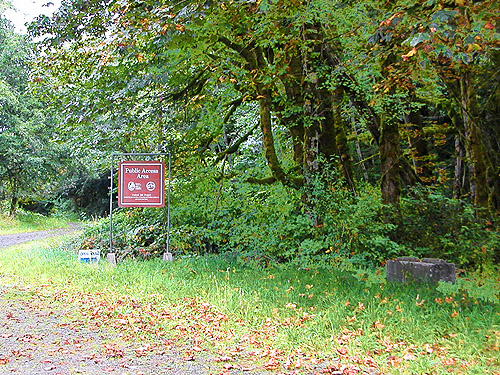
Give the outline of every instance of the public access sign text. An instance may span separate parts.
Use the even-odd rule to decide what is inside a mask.
[[[164,162],[156,161],[124,161],[119,163],[118,196],[118,205],[121,207],[163,207],[165,203],[164,180],[164,173],[165,167]]]

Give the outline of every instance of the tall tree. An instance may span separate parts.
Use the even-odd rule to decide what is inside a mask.
[[[391,2],[388,6],[390,16],[383,21],[375,37],[378,42],[396,39],[395,46],[401,51],[401,59],[407,63],[392,67],[393,76],[404,74],[414,78],[424,89],[419,90],[424,94],[437,91],[424,83],[422,76],[426,78],[434,77],[431,83],[441,88],[441,92],[457,135],[456,145],[457,157],[455,186],[458,192],[456,196],[467,194],[477,207],[488,209],[493,213],[499,213],[499,195],[500,177],[498,169],[498,137],[492,129],[498,127],[489,122],[497,118],[495,100],[500,80],[498,65],[499,27],[498,23],[499,9],[499,2],[495,0],[473,1],[457,0],[449,2],[434,1],[411,3],[404,1]],[[464,193],[466,179],[470,184]]]
[[[226,108],[218,106],[216,110],[226,112],[219,115],[223,119],[199,139],[204,148],[219,137],[236,107],[256,102],[259,108],[258,114],[261,140],[270,174],[267,178],[252,181],[268,182],[279,181],[286,185],[297,187],[310,180],[310,176],[335,158],[347,184],[353,187],[351,159],[340,108],[344,93],[342,87],[331,80],[341,69],[342,50],[341,37],[331,20],[323,14],[325,10],[331,14],[335,9],[329,1],[273,1],[251,2],[244,1],[207,3],[194,1],[172,4],[152,1],[128,3],[109,1],[104,8],[102,2],[66,3],[52,20],[41,18],[35,31],[40,35],[48,33],[56,36],[46,41],[44,67],[49,69],[52,76],[41,80],[45,84],[53,80],[56,90],[67,90],[65,83],[75,84],[78,76],[80,87],[91,87],[93,104],[85,108],[86,113],[93,112],[93,119],[114,103],[108,103],[110,95],[124,104],[129,97],[140,98],[140,105],[152,108],[151,114],[161,112],[166,107],[183,107],[183,114],[196,112],[198,106],[210,107],[210,97],[225,95]],[[276,131],[279,127],[287,130],[291,142],[289,152],[293,164],[284,163],[276,148]],[[223,153],[235,152],[248,133],[245,129]],[[184,125],[184,129],[200,128],[202,120],[199,116],[194,127]],[[174,115],[169,118],[170,124],[186,120]],[[115,104],[112,116],[123,112]],[[65,55],[64,62],[54,57]],[[81,102],[78,110],[72,113],[84,111]]]
[[[30,47],[21,36],[14,33],[12,24],[0,15],[0,198],[10,200],[10,206],[9,211],[11,215],[15,214],[19,199],[40,194],[42,185],[50,181],[56,173],[58,152],[56,145],[50,142],[50,130],[52,126],[52,120],[43,113],[40,103],[32,96],[28,88]]]

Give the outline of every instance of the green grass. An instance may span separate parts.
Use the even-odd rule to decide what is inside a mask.
[[[312,363],[322,359],[338,360],[341,365],[365,369],[370,366],[385,374],[486,374],[500,371],[498,348],[500,341],[500,306],[495,299],[499,289],[490,291],[490,297],[473,297],[465,284],[441,288],[425,285],[404,285],[385,282],[382,274],[357,275],[341,270],[309,270],[286,267],[264,270],[243,265],[233,260],[219,256],[178,259],[171,263],[156,261],[128,261],[113,267],[107,264],[87,265],[76,263],[76,255],[57,246],[57,239],[37,245],[22,245],[0,252],[0,275],[14,275],[30,285],[38,286],[38,294],[46,295],[50,302],[76,305],[84,317],[132,334],[142,333],[150,338],[174,336],[183,342],[212,353],[236,355],[235,348],[242,347],[241,353],[251,351],[261,357],[261,365],[272,369],[272,359],[281,363],[279,370],[284,370],[288,361],[292,369],[303,369],[301,361]],[[494,280],[491,287],[498,288],[498,281]]]
[[[21,233],[68,227],[68,221],[71,221],[71,218],[65,217],[48,217],[38,214],[20,210],[13,218],[5,214],[0,214],[0,235]]]

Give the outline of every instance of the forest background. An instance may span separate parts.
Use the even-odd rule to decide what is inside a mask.
[[[111,152],[171,152],[173,162],[171,250],[176,254],[230,253],[240,260],[265,265],[294,261],[303,267],[331,264],[381,265],[385,260],[404,255],[442,258],[466,268],[494,272],[499,256],[498,214],[500,210],[500,22],[498,1],[395,1],[391,2],[297,1],[92,1],[66,0],[52,17],[40,16],[29,28],[30,37],[19,36],[3,15],[0,19],[0,197],[4,209],[14,216],[19,206],[46,214],[71,211],[95,220],[79,247],[107,250],[109,239],[108,178]],[[122,257],[152,257],[164,253],[167,233],[166,209],[119,209],[115,216],[115,245]],[[9,3],[2,1],[2,15]]]

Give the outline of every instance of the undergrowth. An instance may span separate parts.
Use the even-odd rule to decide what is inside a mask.
[[[456,264],[460,269],[490,271],[498,261],[500,246],[500,232],[494,223],[477,217],[472,206],[464,202],[448,198],[442,193],[423,188],[414,190],[411,195],[402,198],[398,208],[382,204],[374,186],[361,183],[355,195],[339,183],[328,184],[329,181],[339,181],[334,171],[316,180],[307,192],[294,190],[280,185],[254,186],[235,181],[218,183],[214,180],[205,178],[178,184],[172,194],[171,229],[167,236],[167,209],[116,209],[113,218],[113,247],[120,259],[127,257],[136,258],[160,257],[166,250],[168,236],[170,251],[176,256],[214,254],[238,254],[241,259],[266,265],[292,263],[302,267],[321,265],[326,266],[349,262],[357,266],[381,266],[387,260],[405,256],[440,258]],[[109,218],[104,218],[88,226],[79,245],[83,249],[97,249],[107,253],[109,246]],[[302,200],[305,193],[314,209],[305,207]]]

